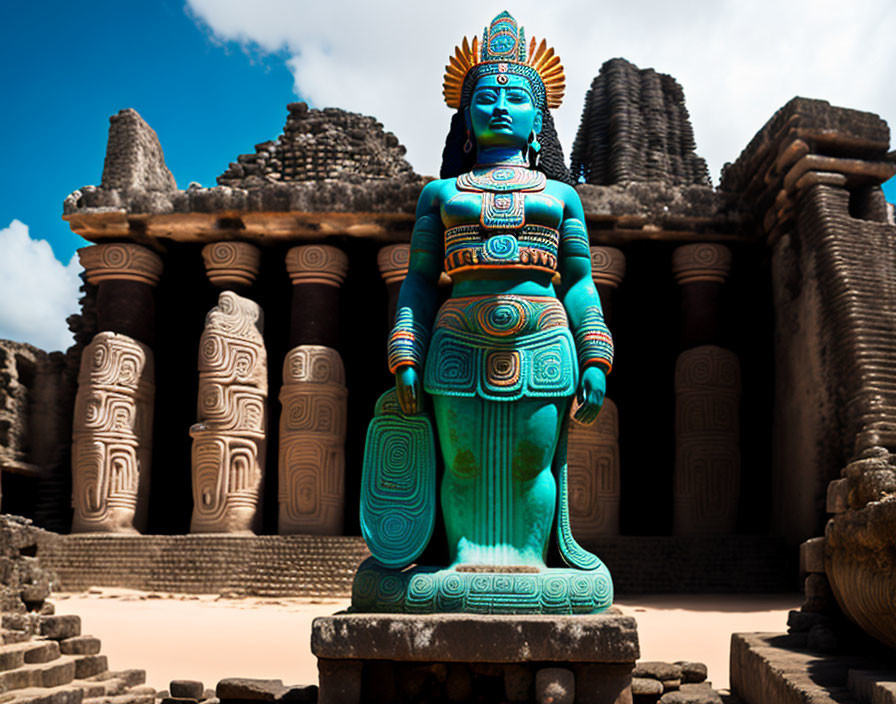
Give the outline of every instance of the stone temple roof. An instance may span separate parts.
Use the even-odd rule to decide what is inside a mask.
[[[625,59],[615,58],[604,63],[586,95],[582,118],[571,156],[573,175],[584,177],[586,183],[602,186],[628,182],[661,182],[672,186],[711,185],[706,162],[696,154],[694,134],[686,107],[683,89],[673,77],[650,69],[641,69]]]
[[[218,185],[245,188],[261,187],[268,183],[315,181],[356,176],[366,179],[379,179],[413,175],[413,169],[404,157],[406,150],[393,133],[384,131],[382,124],[371,117],[345,111],[337,108],[309,109],[306,103],[298,102],[287,105],[289,112],[283,134],[276,139],[256,145],[254,154],[240,155],[217,180]]]

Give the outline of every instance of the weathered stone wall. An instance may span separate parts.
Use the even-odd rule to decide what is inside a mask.
[[[187,593],[226,593],[257,596],[350,596],[353,577],[358,565],[370,555],[361,537],[305,536],[235,536],[213,535],[147,536],[96,535],[45,536],[40,541],[37,556],[41,565],[57,574],[56,588],[62,591],[79,591],[94,586],[111,586],[145,590]]]
[[[48,353],[26,344],[0,340],[0,469],[3,473],[3,511],[31,515],[54,513],[66,514],[65,505],[70,501],[70,482],[66,482],[71,438],[71,410],[74,392],[74,377],[69,367],[67,356],[59,352]]]
[[[634,181],[656,181],[679,185],[710,185],[709,173],[705,161],[695,153],[695,141],[681,85],[670,75],[657,73],[654,69],[641,69],[624,59],[616,58],[604,63],[586,95],[582,118],[571,156],[573,177],[583,177],[588,184],[608,185]]]
[[[773,452],[775,531],[795,544],[822,532],[827,485],[854,454],[873,446],[896,447],[896,229],[887,221],[885,204],[879,184],[894,174],[896,167],[888,158],[889,128],[878,116],[830,106],[827,102],[795,98],[779,110],[723,175],[722,190],[740,193],[743,211],[754,213],[754,231],[767,238],[771,253],[775,324],[776,387]]]

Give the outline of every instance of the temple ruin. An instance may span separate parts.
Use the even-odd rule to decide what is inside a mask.
[[[358,527],[361,450],[376,399],[390,384],[384,345],[407,264],[416,197],[429,178],[414,173],[398,139],[372,117],[291,103],[283,133],[230,162],[213,187],[177,188],[155,133],[133,109],[112,116],[101,183],[76,190],[65,199],[63,219],[91,244],[78,252],[84,269],[80,314],[69,319],[77,343],[62,355],[0,341],[2,511],[27,516],[49,531],[37,554],[67,590],[95,584],[181,591],[229,590],[266,595],[348,593],[355,568],[367,554]],[[896,172],[888,125],[876,115],[796,97],[775,113],[712,187],[688,118],[682,87],[669,76],[616,58],[605,62],[587,94],[569,165],[586,212],[595,281],[619,352],[598,426],[570,428],[570,520],[581,542],[604,558],[620,593],[785,591],[804,583],[806,605],[790,631],[803,644],[845,615],[893,648],[896,440],[896,226],[880,186]],[[749,702],[768,701],[749,662],[759,644],[740,640],[733,650],[743,667],[731,680]]]

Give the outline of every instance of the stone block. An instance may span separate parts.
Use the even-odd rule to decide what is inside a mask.
[[[25,701],[29,704],[90,704],[88,699],[83,699],[81,690],[76,688],[60,688],[47,691],[42,691],[38,689],[32,689],[16,692],[19,697],[22,697],[16,701]]]
[[[75,657],[75,676],[79,679],[85,679],[99,674],[108,670],[108,661],[106,655],[84,655]]]
[[[52,640],[62,640],[74,637],[81,634],[81,621],[79,616],[75,615],[54,615],[52,616],[43,616],[40,620],[40,634]]]
[[[642,677],[633,677],[631,685],[632,694],[635,696],[653,696],[658,699],[664,690],[662,683],[658,680],[652,678]]]
[[[800,546],[800,571],[804,573],[819,573],[823,574],[825,572],[824,557],[824,546],[825,542],[823,537],[816,537],[803,542]]]
[[[681,680],[682,676],[682,670],[680,666],[676,664],[657,661],[642,661],[636,663],[631,676],[642,678],[647,677],[662,681]]]
[[[660,704],[723,704],[723,701],[719,694],[707,683],[683,684],[678,691],[669,692],[663,695],[659,700]]]
[[[360,662],[348,660],[337,661],[318,657],[319,683],[320,687],[318,704],[361,704],[362,665]]]
[[[576,704],[632,704],[631,677],[632,668],[630,664],[574,664],[573,669],[575,674],[576,688]]]
[[[319,695],[319,690],[317,685],[312,684],[310,685],[297,685],[287,686],[286,691],[281,694],[278,700],[280,702],[286,702],[298,704],[314,704],[318,701]]]
[[[791,610],[788,615],[788,619],[787,624],[789,633],[808,633],[813,626],[820,624],[829,624],[831,621],[830,617],[821,613],[795,610]]]
[[[681,679],[669,679],[667,680],[661,680],[664,692],[667,692],[679,690],[681,686]]]
[[[340,614],[314,619],[312,626],[312,652],[322,659],[377,659],[386,651],[393,660],[435,662],[489,662],[506,663],[540,661],[551,662],[633,663],[639,655],[636,623],[633,617],[598,615],[557,616],[441,614],[416,615],[394,614]]]
[[[832,481],[828,484],[826,498],[826,512],[836,514],[843,513],[849,509],[849,482],[847,478]]]
[[[59,647],[62,654],[71,655],[94,655],[99,653],[101,649],[101,641],[93,636],[76,636],[59,642]]]
[[[707,678],[708,674],[707,667],[704,663],[691,661],[677,661],[675,664],[681,668],[682,675],[681,679],[682,683],[703,683]]]
[[[803,611],[818,612],[829,612],[836,608],[836,604],[828,580],[824,574],[809,574],[804,581],[804,587],[805,601],[801,608]]]
[[[169,688],[171,698],[203,699],[204,687],[203,682],[190,680],[171,680]]]
[[[282,680],[239,678],[227,678],[218,682],[216,689],[216,696],[221,700],[242,700],[272,702],[284,693],[285,689]]]
[[[37,663],[50,661],[59,657],[59,648],[55,641],[28,641],[20,643],[0,646],[0,671],[7,671],[21,667],[27,663]]]

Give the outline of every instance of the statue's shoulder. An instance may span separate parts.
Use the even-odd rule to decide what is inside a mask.
[[[553,196],[561,201],[564,205],[565,217],[584,218],[582,202],[578,193],[575,187],[566,183],[548,178],[545,190],[546,193]]]
[[[444,179],[436,179],[427,183],[422,190],[420,196],[421,200],[441,197],[446,191],[446,189],[454,189],[456,178],[446,178]]]

